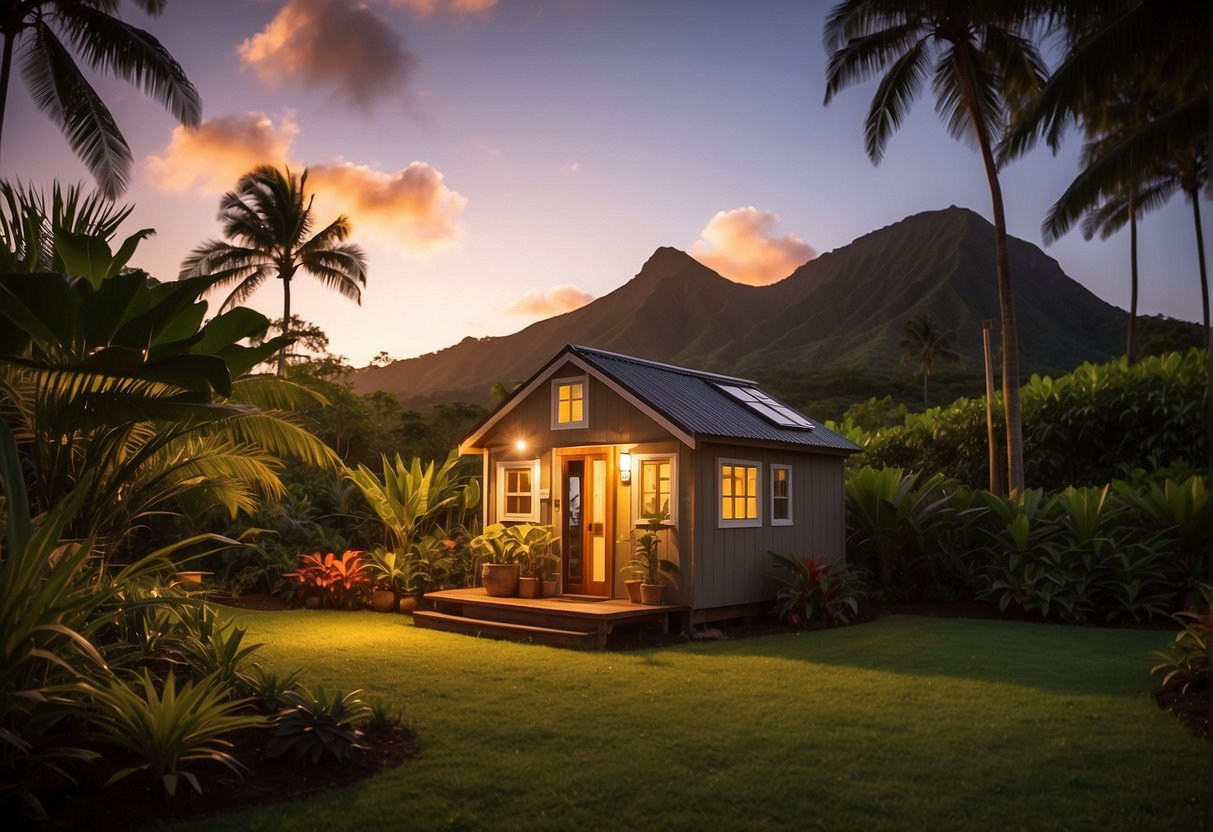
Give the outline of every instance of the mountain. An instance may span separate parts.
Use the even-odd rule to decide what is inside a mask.
[[[781,282],[759,288],[730,282],[678,249],[659,247],[635,277],[618,289],[577,310],[539,322],[506,337],[470,338],[439,352],[357,371],[351,378],[357,391],[389,390],[410,407],[460,400],[488,404],[492,383],[524,380],[569,342],[712,371],[752,376],[772,370],[806,373],[838,368],[891,372],[898,364],[902,324],[923,311],[958,334],[956,346],[971,373],[982,368],[981,320],[998,318],[992,225],[971,210],[952,208],[913,215],[806,263]],[[1121,353],[1127,313],[1107,303],[1064,274],[1058,263],[1029,242],[1011,238],[1009,245],[1023,373],[1067,371],[1085,360],[1104,360]]]

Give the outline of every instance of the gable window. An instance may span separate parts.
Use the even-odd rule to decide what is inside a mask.
[[[539,501],[538,496],[539,464],[538,460],[498,462],[498,481],[497,518],[499,522],[513,521],[526,522],[537,522],[539,518]]]
[[[584,428],[588,426],[587,397],[589,379],[585,376],[573,378],[556,379],[552,381],[552,429]]]
[[[670,454],[633,454],[634,489],[634,521],[637,526],[645,524],[646,516],[658,513],[664,510],[670,512],[665,524],[672,525],[676,523],[677,486],[676,457]]]
[[[793,525],[792,506],[792,469],[790,465],[775,464],[771,465],[770,509],[770,521],[773,526]]]
[[[728,459],[719,459],[717,464],[718,496],[718,527],[756,527],[762,525],[759,510],[760,498],[760,463],[755,461]]]

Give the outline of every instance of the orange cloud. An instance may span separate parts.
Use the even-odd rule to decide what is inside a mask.
[[[299,129],[290,114],[284,115],[276,126],[271,117],[262,112],[252,112],[244,115],[231,115],[207,119],[196,129],[175,127],[169,144],[160,156],[152,155],[147,158],[147,172],[153,184],[161,190],[176,192],[193,190],[204,193],[222,193],[234,187],[240,176],[261,164],[280,165],[286,163],[290,146]]]
[[[529,292],[506,309],[508,313],[527,316],[541,316],[550,317],[577,309],[594,300],[594,296],[571,285],[562,285],[553,288],[546,293],[540,292]]]
[[[337,98],[367,110],[380,98],[399,94],[416,65],[416,59],[405,47],[402,40],[381,17],[365,4],[347,0],[290,0],[263,30],[239,45],[238,52],[245,66],[251,67],[263,83],[274,87],[286,82],[301,82],[331,89]]]
[[[497,5],[498,0],[390,0],[392,5],[410,8],[414,13],[424,16],[431,14],[437,11],[448,11],[461,15],[474,15],[483,13]]]
[[[750,285],[767,285],[786,277],[802,264],[818,255],[809,244],[792,234],[777,235],[778,216],[772,212],[760,211],[753,206],[715,213],[690,250],[690,254],[702,263],[730,280]]]
[[[423,253],[444,248],[461,236],[460,216],[467,202],[466,198],[446,185],[443,174],[427,163],[415,161],[399,171],[387,173],[341,161],[310,166],[308,185],[316,190],[318,204],[339,213],[346,213],[354,223],[356,233],[368,230],[401,242],[414,253]]]

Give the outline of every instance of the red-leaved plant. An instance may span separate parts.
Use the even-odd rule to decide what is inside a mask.
[[[866,597],[862,573],[851,570],[844,564],[825,564],[818,558],[802,558],[769,552],[777,565],[788,574],[779,578],[782,585],[777,592],[774,610],[782,620],[803,628],[818,623],[828,626],[846,624],[857,614],[860,601]]]
[[[361,551],[348,550],[338,557],[332,552],[322,555],[318,552],[301,557],[299,568],[292,572],[286,573],[282,577],[295,581],[297,597],[303,602],[310,597],[319,597],[321,605],[341,609],[351,609],[365,601],[373,583],[370,573],[370,565]]]

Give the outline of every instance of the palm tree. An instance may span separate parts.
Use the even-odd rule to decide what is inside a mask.
[[[957,334],[953,330],[943,330],[937,322],[926,313],[922,313],[905,321],[903,328],[903,337],[899,344],[902,354],[902,364],[912,362],[917,364],[923,378],[923,403],[924,411],[928,406],[928,380],[936,361],[944,361],[959,364],[963,361],[962,356],[952,348]]]
[[[248,299],[270,276],[282,281],[284,300],[282,321],[291,322],[291,282],[298,271],[309,273],[330,289],[360,304],[362,287],[366,285],[366,259],[361,247],[344,243],[352,229],[347,216],[341,215],[321,230],[311,235],[314,222],[312,210],[313,195],[306,194],[307,169],[299,176],[272,166],[261,166],[241,177],[235,190],[223,195],[218,218],[223,224],[224,237],[234,241],[210,240],[195,248],[181,266],[180,277],[227,272],[216,287],[234,286],[221,308],[225,310]],[[285,376],[286,351],[284,347],[278,358],[278,376]]]
[[[1161,107],[1157,92],[1138,79],[1128,83],[1108,102],[1092,102],[1083,117],[1087,138],[1080,157],[1081,173],[1051,208],[1042,226],[1042,234],[1046,243],[1051,243],[1066,233],[1077,218],[1085,213],[1081,225],[1084,238],[1089,240],[1097,233],[1105,240],[1128,224],[1130,231],[1130,311],[1126,339],[1126,357],[1131,364],[1136,358],[1136,327],[1139,291],[1139,277],[1137,220],[1143,214],[1165,203],[1175,188],[1137,168],[1132,168],[1121,178],[1115,178],[1116,171],[1107,168],[1104,179],[1096,179],[1088,173],[1093,167],[1098,170],[1101,159],[1134,133]]]
[[[82,159],[107,197],[114,199],[126,188],[132,161],[130,148],[108,109],[81,71],[64,41],[71,44],[79,56],[95,70],[108,71],[135,85],[162,104],[185,126],[197,127],[201,119],[201,100],[181,67],[153,35],[123,21],[115,15],[119,0],[23,0],[0,4],[0,30],[3,34],[3,48],[0,57],[0,133],[1,137],[14,54],[19,54],[22,73],[35,104],[60,126],[75,153]],[[133,0],[148,15],[156,16],[163,10],[167,0]]]
[[[1012,495],[1023,489],[1022,419],[1019,395],[1018,343],[1008,257],[1005,212],[993,146],[1002,139],[1009,113],[1023,108],[1023,102],[1043,85],[1046,70],[1035,47],[1028,38],[1023,4],[1001,0],[958,2],[933,0],[912,4],[890,0],[842,0],[827,15],[823,39],[830,54],[827,70],[826,105],[842,88],[882,75],[865,122],[865,149],[874,163],[879,163],[890,135],[901,125],[911,104],[930,77],[937,109],[953,138],[974,140],[981,154],[990,191],[995,232],[996,275],[1000,310],[1004,404],[1007,429],[1008,481]]]

